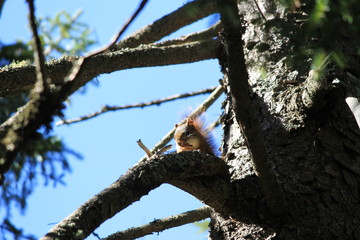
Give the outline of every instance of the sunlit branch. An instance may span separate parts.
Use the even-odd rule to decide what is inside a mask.
[[[156,219],[152,222],[138,227],[130,228],[124,231],[118,232],[110,235],[102,240],[106,240],[133,239],[145,236],[156,232],[160,232],[164,230],[179,226],[198,221],[205,219],[210,217],[211,208],[207,206],[198,209],[171,216],[166,218],[160,219]]]
[[[217,12],[216,4],[214,0],[196,0],[188,3],[171,13],[137,31],[121,41],[117,44],[116,49],[119,49],[127,47],[136,47],[142,44],[152,43],[157,41],[166,36],[187,25],[197,21],[207,16]]]
[[[217,120],[216,120],[211,124],[208,126],[207,131],[210,132],[220,125],[222,120],[222,116],[219,116]]]
[[[143,46],[132,49],[126,49],[114,52],[109,52],[97,55],[89,58],[84,62],[82,71],[78,74],[75,89],[79,88],[95,77],[103,73],[110,73],[116,71],[141,67],[163,66],[177,64],[188,63],[217,58],[218,54],[219,40],[208,40],[179,45],[163,47]],[[6,68],[0,71],[0,96],[15,94],[24,91],[31,89],[36,81],[35,70],[34,66],[27,66],[23,67]],[[53,84],[62,84],[65,78],[71,69],[74,63],[79,58],[73,57],[65,57],[60,59],[50,61],[46,63],[46,74]]]
[[[142,143],[141,139],[140,138],[137,142],[138,146],[142,149],[143,149],[147,156],[150,157],[153,155],[151,151]]]
[[[165,46],[182,44],[191,42],[209,39],[217,37],[222,27],[222,25],[220,21],[215,24],[209,28],[204,30],[192,33],[175,39],[167,40],[152,44],[155,46]]]
[[[212,87],[207,89],[196,91],[189,93],[180,94],[172,96],[165,98],[144,103],[139,103],[130,105],[118,106],[105,106],[99,111],[90,114],[85,116],[70,120],[62,120],[56,123],[56,125],[70,124],[90,119],[107,112],[134,108],[142,108],[150,106],[159,105],[163,103],[179,99],[195,96],[202,94],[204,94],[211,93],[216,88]]]

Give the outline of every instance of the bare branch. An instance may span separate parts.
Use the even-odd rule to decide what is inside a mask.
[[[143,149],[147,156],[150,157],[153,155],[151,151],[144,145],[140,139],[137,141],[137,143],[141,149]]]
[[[137,165],[130,169],[113,184],[89,200],[70,215],[51,229],[41,240],[59,239],[70,239],[74,240],[79,239],[84,239],[96,229],[101,224],[108,219],[112,217],[117,213],[159,186],[163,183],[173,180],[199,176],[216,176],[227,175],[228,167],[222,159],[209,155],[198,152],[185,152],[178,154],[172,154],[157,156]],[[212,199],[220,199],[231,198],[225,193],[219,191],[217,195],[212,196]]]
[[[194,41],[199,41],[214,38],[218,36],[218,34],[222,28],[221,20],[215,24],[209,28],[201,31],[192,33],[188,35],[186,35],[176,39],[167,40],[153,44],[155,46],[166,46],[175,45],[193,42]]]
[[[141,44],[153,43],[183,27],[216,12],[217,10],[215,0],[196,0],[190,2],[173,12],[148,25],[134,33],[117,44],[116,49],[120,49],[126,47],[131,47],[131,48],[139,46]]]
[[[220,84],[208,98],[193,111],[189,116],[189,118],[191,118],[205,111],[220,97],[223,92],[223,88]],[[174,128],[168,132],[154,147],[151,151],[154,152],[163,147],[169,142],[172,140],[175,130],[175,128]],[[142,162],[142,161],[146,160],[146,157],[143,157],[138,163]]]
[[[281,216],[286,210],[286,204],[284,196],[268,157],[258,123],[255,120],[254,113],[255,109],[253,109],[250,100],[249,93],[251,92],[248,81],[248,75],[245,61],[242,38],[241,24],[237,6],[235,2],[231,0],[217,0],[224,28],[225,51],[227,55],[226,66],[225,80],[227,79],[230,90],[231,97],[236,120],[240,126],[250,152],[254,167],[259,177],[259,181],[267,203],[274,215]]]
[[[145,152],[148,158],[152,157],[155,154],[159,156],[160,155],[161,155],[172,148],[172,145],[167,145],[160,149],[156,152],[152,152],[144,145],[140,139],[137,142],[140,148],[142,148]]]
[[[201,208],[183,213],[165,218],[161,219],[157,219],[152,222],[138,227],[130,228],[124,231],[115,233],[103,239],[104,240],[129,240],[134,239],[145,236],[151,234],[155,232],[160,232],[164,230],[179,226],[198,221],[205,219],[210,217],[211,208],[207,206]]]
[[[193,96],[198,96],[196,95],[211,93],[216,88],[214,87],[206,89],[197,91],[196,91],[189,93],[179,94],[165,98],[157,100],[155,100],[145,103],[139,103],[130,105],[118,106],[104,106],[101,110],[85,116],[70,120],[62,120],[56,123],[56,125],[70,124],[90,119],[97,116],[110,111],[114,111],[127,109],[134,108],[143,108],[148,106],[159,105],[166,102],[173,101],[173,100],[185,98]]]
[[[155,153],[155,154],[160,155],[164,153],[172,148],[172,145],[170,144],[168,145],[167,145],[161,148],[156,152]]]
[[[222,116],[219,116],[217,120],[215,120],[212,124],[208,126],[207,131],[210,132],[220,125],[222,121]]]
[[[125,49],[120,51],[101,54],[88,58],[83,65],[83,71],[77,77],[76,86],[74,86],[74,91],[82,86],[95,77],[103,73],[110,73],[116,71],[140,67],[164,66],[169,65],[194,62],[209,59],[217,58],[219,43],[218,39],[206,41],[196,42],[175,46],[162,47],[144,46],[133,49]],[[35,69],[33,66],[25,66],[27,67],[10,68],[6,68],[0,71],[0,96],[14,94],[31,89],[36,80]],[[67,74],[71,69],[73,64],[79,58],[73,57],[64,57],[58,60],[53,60],[46,63],[46,74],[53,84],[62,84]]]

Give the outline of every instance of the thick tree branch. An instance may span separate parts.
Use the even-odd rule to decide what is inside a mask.
[[[95,77],[101,74],[127,69],[142,67],[163,66],[167,65],[187,63],[216,58],[217,56],[219,44],[218,40],[210,40],[208,41],[196,42],[177,46],[161,47],[143,46],[133,49],[126,49],[119,51],[105,53],[88,58],[83,64],[83,71],[78,76],[78,80],[74,87],[74,91]],[[36,81],[35,70],[35,66],[25,66],[27,67],[7,68],[0,72],[0,96],[15,94],[31,89]],[[46,74],[53,84],[62,84],[64,79],[71,69],[73,64],[79,58],[73,57],[64,57],[58,60],[53,60],[46,63]]]
[[[165,182],[177,179],[183,179],[188,177],[226,175],[228,171],[227,166],[223,160],[215,157],[197,152],[185,152],[178,154],[171,154],[153,158],[136,165],[132,168],[118,180],[110,186],[89,200],[69,216],[54,227],[42,238],[43,240],[56,239],[70,239],[74,240],[79,239],[84,239],[105,221],[113,216],[120,211]],[[219,191],[219,195],[225,196],[227,194]]]
[[[180,94],[161,99],[157,100],[155,100],[145,103],[141,103],[129,105],[119,106],[104,106],[101,110],[85,116],[80,117],[75,119],[67,120],[63,120],[58,122],[57,125],[69,124],[78,122],[90,119],[97,116],[110,111],[114,111],[127,109],[134,108],[142,108],[150,106],[157,105],[157,106],[163,103],[171,101],[178,99],[185,98],[193,96],[197,96],[197,95],[210,93],[216,89],[214,87],[206,89],[192,92],[188,93]]]
[[[205,219],[210,217],[211,208],[207,206],[201,208],[176,215],[161,219],[157,219],[152,222],[139,227],[130,228],[124,231],[115,233],[101,240],[129,240],[139,238],[155,232],[160,232],[167,229],[198,221]]]
[[[236,184],[229,184],[229,176],[217,177],[197,176],[199,177],[193,177],[182,179],[177,179],[169,181],[169,183],[187,192],[211,207],[218,213],[222,214],[224,216],[229,216],[245,223],[260,223],[259,217],[257,213],[257,209],[262,203],[263,199],[258,182],[258,178],[255,176],[250,176],[236,182]],[[270,214],[266,211],[263,211],[264,216]]]
[[[216,178],[212,177],[192,177],[184,179],[177,179],[168,181],[168,183],[187,192],[201,201],[215,209],[215,211],[224,215],[227,216],[231,215],[239,219],[244,219],[244,215],[241,214],[237,215],[233,215],[239,213],[239,211],[234,211],[234,200],[238,199],[236,195],[233,186],[229,183],[228,176],[221,178]]]
[[[226,64],[226,73],[236,120],[241,128],[242,132],[248,146],[255,169],[259,177],[259,181],[268,206],[274,215],[280,216],[286,211],[286,205],[284,195],[273,170],[267,154],[259,126],[255,120],[254,113],[255,109],[252,108],[249,95],[251,90],[249,86],[247,69],[245,63],[240,18],[236,2],[229,0],[218,0],[218,5],[224,28],[224,37],[225,43],[224,45],[227,57]]]
[[[116,49],[120,49],[126,47],[136,47],[142,44],[152,43],[159,40],[164,37],[187,25],[197,21],[203,18],[216,12],[217,10],[215,0],[196,0],[188,3],[183,6],[175,11],[148,25],[127,37],[117,44]]]

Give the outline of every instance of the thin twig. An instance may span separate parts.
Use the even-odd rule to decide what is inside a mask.
[[[162,41],[154,44],[152,45],[157,46],[165,46],[182,44],[191,42],[195,41],[199,41],[208,39],[213,38],[218,36],[218,32],[221,30],[222,26],[221,21],[220,21],[215,24],[209,28],[201,31],[196,32],[174,39]]]
[[[220,125],[222,120],[222,116],[223,115],[219,116],[217,120],[216,120],[211,124],[208,126],[207,131],[209,132],[213,131],[216,127]]]
[[[101,110],[75,119],[67,120],[62,120],[56,123],[56,125],[70,124],[90,119],[107,112],[127,109],[134,108],[142,108],[150,106],[159,105],[163,103],[179,99],[195,96],[202,94],[205,94],[210,93],[215,90],[215,87],[211,87],[213,88],[209,88],[202,90],[196,91],[189,93],[180,94],[172,96],[157,100],[149,101],[151,102],[132,104],[133,105],[115,106],[103,106]]]
[[[142,148],[145,152],[148,158],[148,159],[154,156],[157,157],[155,156],[159,156],[161,155],[172,148],[172,145],[167,145],[157,150],[157,152],[152,152],[144,145],[140,139],[137,142],[140,148]]]
[[[106,45],[98,50],[95,51],[86,55],[85,58],[89,58],[90,57],[101,53],[106,51],[116,44],[116,43],[134,20],[145,6],[148,1],[149,0],[142,0],[142,1],[135,12],[134,13],[123,26],[117,34],[113,36],[111,42]]]
[[[220,84],[205,101],[201,104],[187,117],[192,118],[195,116],[197,116],[204,112],[220,97],[224,90],[222,86]],[[175,128],[174,128],[168,132],[154,147],[151,151],[151,152],[155,152],[159,149],[163,147],[169,142],[172,140],[175,130]],[[145,160],[146,160],[146,157],[144,157],[134,166],[136,166]]]
[[[155,154],[159,155],[158,156],[164,153],[172,148],[172,147],[171,143],[170,145],[167,145],[159,149]]]
[[[143,149],[145,153],[146,153],[148,157],[151,157],[153,154],[142,142],[140,138],[137,142],[137,143],[141,149]]]
[[[156,232],[160,232],[164,230],[179,226],[198,221],[205,219],[210,217],[211,208],[207,206],[198,209],[171,216],[166,218],[161,219],[157,219],[149,223],[138,227],[130,228],[124,231],[118,232],[110,235],[102,240],[127,240],[134,239],[148,235]]]

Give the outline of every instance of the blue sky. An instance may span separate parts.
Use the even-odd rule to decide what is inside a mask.
[[[13,222],[25,228],[26,233],[33,233],[40,237],[48,231],[51,227],[77,209],[80,205],[115,181],[144,155],[143,151],[137,146],[136,141],[140,138],[149,148],[154,145],[179,121],[181,112],[202,102],[208,95],[202,95],[189,99],[176,101],[152,107],[107,113],[90,120],[68,126],[54,127],[54,133],[62,138],[68,147],[82,154],[83,160],[70,159],[73,172],[65,177],[66,186],[44,187],[41,182],[28,200],[28,208],[24,216],[14,211]],[[170,66],[127,70],[99,76],[99,87],[89,85],[86,95],[76,94],[71,97],[71,103],[65,112],[67,118],[73,118],[97,111],[104,105],[119,105],[143,102],[218,85],[221,75],[217,60],[209,60],[196,63]],[[202,203],[190,195],[169,185],[163,185],[107,221],[95,231],[102,238],[114,232],[148,223],[156,219],[201,207]],[[100,45],[105,44],[133,12],[139,1],[107,1],[81,0],[50,1],[40,0],[36,2],[36,16],[53,16],[62,9],[72,14],[82,8],[84,12],[80,19],[92,28]],[[27,26],[27,8],[24,0],[6,1],[0,20],[0,39],[2,43],[11,43],[18,39],[28,40],[31,34]],[[172,0],[152,0],[143,11],[126,33],[126,35],[167,14],[181,6],[188,1]],[[190,224],[185,226],[172,229],[156,234],[144,237],[143,239],[206,239],[206,234],[199,235],[197,227]],[[174,33],[171,38],[207,28],[212,20],[211,17]],[[210,109],[207,115],[208,122],[215,120],[221,112],[220,108],[221,100],[218,100]],[[215,132],[216,140],[220,142],[221,130]],[[87,239],[96,239],[93,235]]]

